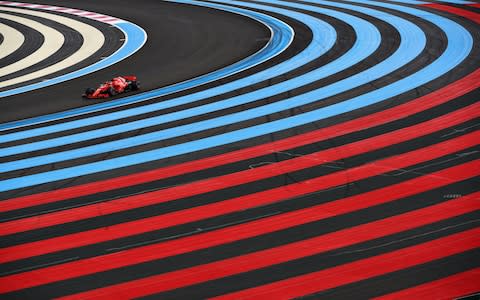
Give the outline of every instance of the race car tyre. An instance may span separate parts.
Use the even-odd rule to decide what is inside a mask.
[[[87,88],[85,91],[85,95],[87,96],[92,95],[95,91],[95,89],[91,88]]]
[[[116,90],[112,87],[111,87],[108,89],[108,93],[110,96],[114,96],[118,94]]]
[[[130,87],[131,85],[131,90],[134,91],[139,90],[140,83],[137,81],[132,81]]]

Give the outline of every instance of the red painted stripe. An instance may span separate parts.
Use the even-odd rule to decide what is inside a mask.
[[[429,242],[395,251],[381,255],[317,272],[280,281],[270,284],[214,298],[212,298],[218,300],[237,299],[290,299],[318,292],[385,274],[443,258],[480,247],[480,229],[476,228]]]
[[[389,235],[460,215],[479,208],[477,204],[480,193],[476,193],[469,197],[464,197],[422,209],[354,227],[313,238],[257,252],[228,259],[159,275],[80,293],[63,299],[103,299],[122,298],[131,299],[171,290],[250,271],[302,258]],[[277,299],[277,297],[262,297],[256,299]],[[243,297],[232,297],[232,299],[239,299]],[[480,243],[480,237],[477,237],[478,243]]]
[[[104,18],[100,20],[96,19],[99,21],[108,23],[109,22],[114,22],[119,20],[120,19],[109,17],[105,18]]]
[[[40,5],[35,8],[37,9],[48,9],[52,7],[53,6],[47,5]]]
[[[469,6],[477,8],[480,8],[480,3],[477,3],[473,4],[469,4]]]
[[[318,213],[312,216],[304,215],[298,212],[292,212],[287,214],[275,216],[222,229],[162,243],[145,246],[119,252],[58,265],[21,274],[3,277],[0,281],[0,293],[4,287],[7,291],[12,288],[19,289],[52,282],[113,269],[158,259],[207,248],[291,227],[308,222],[308,219],[318,220]],[[459,140],[466,138],[462,137],[418,150],[381,161],[368,165],[372,167],[376,167],[384,172],[388,170],[396,170],[402,167],[426,158],[430,159],[440,154],[457,151],[466,145]],[[348,177],[355,177],[365,172],[361,168],[357,172],[351,172]],[[322,212],[328,216],[332,216],[331,212]],[[10,281],[18,285],[4,284]],[[476,160],[477,171],[480,160]]]
[[[4,212],[34,206],[102,192],[184,174],[263,155],[329,139],[334,137],[369,128],[406,117],[449,101],[470,92],[480,86],[480,68],[476,71],[461,79],[432,93],[393,108],[343,123],[311,132],[278,141],[207,158],[168,167],[92,183],[75,186],[37,194],[0,201],[0,212]]]
[[[207,205],[184,210],[150,218],[109,226],[107,230],[101,228],[15,246],[0,249],[0,264],[26,258],[116,239],[196,221],[251,208],[309,193],[313,188],[329,188],[321,183],[330,182],[328,177],[307,182],[300,182],[291,185]],[[294,216],[304,215],[296,225],[320,220],[389,202],[477,176],[480,163],[473,161],[393,185],[365,193],[322,204],[282,215],[287,219],[290,214]],[[334,176],[344,177],[349,175],[346,171]]]
[[[471,270],[453,275],[445,278],[430,282],[410,288],[386,295],[379,297],[373,299],[377,300],[413,299],[432,300],[445,300],[454,299],[463,296],[469,295],[480,291],[480,268],[476,268]]]
[[[69,13],[72,14],[76,14],[84,12],[83,10],[73,9],[71,9]]]
[[[475,12],[451,6],[441,4],[433,3],[431,4],[426,4],[422,6],[424,6],[438,10],[443,11],[467,18],[475,22],[480,23],[480,14],[479,14]],[[472,4],[474,5],[469,5],[477,8],[476,4]]]
[[[83,16],[88,17],[92,16],[96,16],[99,14],[92,12],[88,12],[84,14],[83,15]]]
[[[476,103],[438,118],[412,126],[363,140],[277,163],[257,168],[229,174],[157,191],[71,209],[2,223],[0,230],[0,236],[37,229],[80,220],[160,203],[164,203],[178,199],[239,185],[307,168],[321,164],[368,152],[408,140],[437,131],[443,128],[450,127],[474,118],[480,116],[480,103]],[[475,139],[476,132],[471,138]],[[365,172],[366,177],[371,175]]]

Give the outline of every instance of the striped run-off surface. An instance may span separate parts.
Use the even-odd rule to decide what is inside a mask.
[[[0,97],[1,122],[0,127],[0,298],[5,299],[296,299],[453,299],[480,293],[480,158],[479,153],[480,79],[480,4],[470,1],[365,1],[281,0],[234,1],[136,0],[134,10],[127,9],[131,1],[70,1],[60,8],[53,0],[39,0],[36,4],[0,0],[0,48],[9,53],[0,58],[6,74],[0,79],[13,80],[31,71],[40,72],[83,49],[73,36],[81,37],[83,28],[100,35],[106,42],[93,48],[96,58],[80,59],[85,69],[102,62],[101,48],[111,57],[124,48],[124,52],[116,61],[84,76],[50,86],[32,86],[32,91]],[[83,89],[83,84],[120,72],[135,72],[143,84],[141,91],[104,101],[83,102],[67,91]],[[16,70],[15,62],[44,52],[44,64],[24,66],[27,71]],[[149,35],[135,41],[136,34],[113,27],[126,22]],[[62,55],[53,60],[41,48],[56,41]],[[69,67],[55,74],[60,77],[76,71]],[[67,23],[79,30],[67,34]]]

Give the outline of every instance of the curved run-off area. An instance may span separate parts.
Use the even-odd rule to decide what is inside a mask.
[[[253,19],[264,24],[270,29],[272,36],[270,40],[265,47],[250,57],[217,71],[202,76],[169,86],[161,88],[134,96],[89,106],[54,114],[46,115],[29,119],[2,124],[0,124],[0,130],[2,130],[65,118],[115,107],[146,100],[170,94],[226,77],[255,66],[272,58],[283,52],[291,42],[293,38],[293,30],[283,22],[266,15],[242,9],[229,7],[217,4],[210,4],[193,1],[188,1],[188,4],[210,7],[248,16]],[[136,27],[129,23],[121,23],[116,25],[127,35],[130,34],[130,38],[126,39],[127,45],[123,47],[123,54],[128,53],[132,54],[139,49],[134,48],[139,41],[140,34],[136,31]],[[102,61],[98,63],[105,67],[124,58],[121,53],[116,53],[110,62]],[[94,65],[90,67],[93,71],[97,66]],[[183,3],[186,1],[173,1],[172,2]]]
[[[478,293],[480,233],[478,226],[480,192],[478,178],[480,167],[478,118],[480,114],[479,5],[468,1],[412,1],[254,0],[172,1],[138,0],[137,9],[127,13],[136,24],[151,14],[163,16],[143,24],[150,40],[132,59],[143,74],[155,74],[151,60],[166,47],[164,63],[177,58],[174,65],[203,66],[199,70],[167,74],[179,80],[148,78],[148,90],[68,110],[59,109],[0,124],[0,237],[0,293],[3,298],[27,299],[34,294],[36,299],[292,299],[296,298],[337,299],[392,299],[457,298]],[[71,0],[84,9],[103,11],[108,4],[131,5],[129,0],[104,0],[95,4]],[[0,27],[1,39],[19,41],[25,27]],[[113,73],[131,67],[120,62],[103,69]],[[84,82],[79,78],[69,81],[68,87],[80,89]],[[155,32],[159,24],[175,32]],[[34,48],[30,34],[24,41]]]

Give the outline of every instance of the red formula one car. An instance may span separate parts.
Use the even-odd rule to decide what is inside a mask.
[[[90,99],[101,99],[132,91],[135,91],[139,89],[139,83],[136,76],[121,76],[113,78],[113,79],[102,84],[96,89],[91,88],[87,88],[83,97]]]

